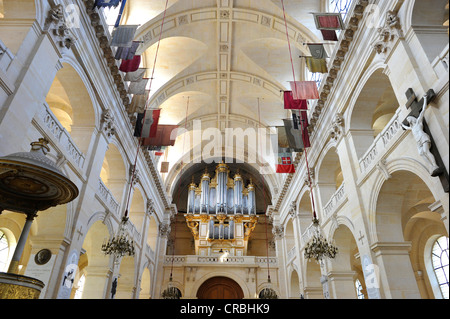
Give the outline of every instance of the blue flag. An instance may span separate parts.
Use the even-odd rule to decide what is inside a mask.
[[[121,0],[96,0],[94,6],[95,7],[117,7],[119,4]]]

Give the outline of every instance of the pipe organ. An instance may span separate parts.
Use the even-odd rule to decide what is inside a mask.
[[[239,170],[231,179],[229,168],[224,162],[216,166],[215,175],[212,179],[205,169],[198,186],[193,179],[188,188],[187,212],[185,216],[187,224],[194,236],[197,255],[207,256],[225,253],[232,256],[246,256],[248,240],[257,223],[258,217],[256,213],[255,187],[252,181],[246,186]]]

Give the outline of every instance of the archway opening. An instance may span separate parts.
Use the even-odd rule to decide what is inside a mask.
[[[378,134],[380,134],[393,117],[399,105],[397,98],[389,80],[388,76],[384,74],[381,68],[372,74],[365,84],[354,106],[351,116],[350,128],[355,149],[358,158],[361,158],[372,144]]]
[[[217,299],[221,300],[240,299],[244,299],[244,294],[242,289],[238,283],[231,279],[226,277],[214,277],[204,282],[197,292],[197,298],[201,300],[210,299],[216,300]]]

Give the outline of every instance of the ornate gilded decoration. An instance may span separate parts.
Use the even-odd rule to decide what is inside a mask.
[[[206,168],[197,187],[193,178],[188,188],[187,214],[185,214],[186,222],[195,240],[196,253],[205,256],[216,254],[220,251],[227,251],[231,256],[236,255],[244,256],[247,251],[248,240],[258,224],[258,217],[256,213],[255,186],[252,181],[245,187],[243,178],[239,171],[231,178],[229,166],[222,162],[216,166],[215,175],[212,179]]]
[[[30,152],[22,152],[13,154],[0,158],[0,210],[6,209],[17,212],[29,214],[33,214],[38,211],[44,210],[57,205],[68,203],[77,197],[79,192],[75,184],[70,181],[56,166],[57,165],[45,156],[49,152],[48,141],[41,137],[38,142],[31,143],[32,148]]]
[[[42,281],[32,278],[14,274],[4,273],[0,273],[0,299],[39,299],[41,291],[44,287],[44,283]]]

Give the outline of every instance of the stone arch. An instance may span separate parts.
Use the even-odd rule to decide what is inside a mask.
[[[435,195],[425,180],[420,176],[420,172],[402,168],[398,167],[390,173],[392,177],[383,183],[378,193],[374,219],[377,241],[372,247],[378,253],[377,258],[379,264],[383,264],[383,271],[381,275],[386,294],[393,298],[432,297],[433,295],[430,287],[429,280],[420,281],[427,278],[426,274],[423,278],[415,277],[415,272],[422,271],[420,267],[424,267],[423,256],[424,248],[428,239],[438,233],[446,233],[445,227],[438,214],[431,211],[428,207],[437,201]]]
[[[65,58],[62,64],[62,68],[57,72],[46,97],[46,102],[52,112],[64,128],[70,135],[81,152],[87,154],[93,134],[98,121],[98,117],[93,103],[92,94],[85,78],[77,63],[73,63],[70,59]]]
[[[296,239],[294,227],[294,220],[291,218],[289,218],[286,224],[285,229],[285,237],[284,237],[286,245],[286,253],[289,253],[295,246],[296,248]]]
[[[309,226],[311,225],[313,217],[313,212],[311,202],[311,195],[310,190],[309,190],[305,188],[303,192],[302,191],[300,199],[298,202],[298,206],[297,211],[299,216],[300,234],[301,235],[303,235]]]
[[[204,281],[197,291],[196,295],[198,299],[244,299],[244,292],[241,286],[234,280],[228,277],[215,276],[208,279]]]
[[[224,277],[229,279],[237,283],[243,291],[244,295],[244,299],[251,298],[254,296],[250,296],[250,292],[244,280],[237,275],[231,272],[219,271],[215,272],[206,274],[197,280],[196,279],[196,283],[192,286],[191,293],[190,295],[186,295],[186,297],[191,296],[196,296],[199,289],[201,285],[210,279],[211,279],[215,277]]]
[[[136,286],[136,271],[135,258],[133,257],[126,256],[121,259],[120,265],[120,269],[118,279],[117,289],[115,299],[133,299],[135,294]]]
[[[102,243],[109,239],[110,233],[107,226],[100,219],[91,224],[85,237],[83,244],[83,250],[86,251],[87,264],[84,268],[86,279],[82,299],[104,299],[107,285],[107,276],[110,269],[110,258],[104,254],[101,250]]]
[[[146,207],[142,190],[137,186],[134,190],[129,208],[129,217],[131,222],[135,227],[138,232],[142,234],[143,233],[144,219],[146,212]]]
[[[292,299],[300,299],[300,293],[301,295],[300,288],[300,280],[297,272],[295,269],[291,272],[290,279],[290,283],[289,298]]]
[[[330,142],[328,146],[323,150],[323,154],[318,161],[317,168],[317,183],[319,190],[320,197],[319,199],[322,207],[325,207],[331,198],[343,183],[343,179],[342,170],[338,153],[336,148]]]
[[[157,219],[154,214],[149,218],[149,222],[147,236],[146,242],[147,244],[153,252],[156,252],[158,239],[159,237],[159,224]]]
[[[315,262],[305,262],[304,269],[305,269],[304,276],[304,295],[306,299],[323,299],[323,293],[321,281],[321,274],[320,265]]]
[[[144,267],[142,274],[140,284],[141,282],[140,288],[139,299],[150,299],[152,298],[151,289],[151,284],[152,282],[151,277],[151,273],[148,267]]]
[[[248,163],[245,157],[245,151],[243,158],[241,153],[236,151],[234,158],[227,158],[224,150],[222,150],[220,159],[210,156],[206,157],[202,157],[202,154],[195,154],[188,164],[181,165],[183,163],[183,158],[178,159],[171,167],[172,167],[165,181],[166,188],[169,189],[169,194],[174,195],[180,184],[184,175],[189,169],[201,163],[206,166],[205,161],[209,163],[215,162],[219,164],[221,157],[226,157],[225,161],[235,163],[242,163],[247,165],[253,169],[259,172],[262,167],[267,168],[267,170],[263,176],[263,180],[265,184],[265,191],[269,191],[272,198],[277,193],[281,185],[279,178],[273,169],[273,165],[268,165],[272,162],[261,162],[258,156],[257,163]]]
[[[428,171],[424,165],[415,159],[407,157],[398,159],[387,162],[386,167],[391,177],[395,172],[402,171],[408,172],[417,176],[426,186],[435,198],[440,198],[442,192],[440,182],[436,181],[431,178]],[[378,202],[381,189],[385,182],[390,180],[380,173],[379,172],[370,187],[372,190],[369,201],[368,210],[369,214],[368,219],[370,221],[369,226],[370,231],[369,232],[370,241],[375,242],[379,240],[376,228],[376,221],[377,202]]]
[[[448,0],[414,0],[407,3],[405,19],[406,30],[412,28],[422,48],[430,63],[439,55],[448,43],[448,25],[444,26],[445,21],[448,21]]]
[[[356,299],[355,281],[357,272],[362,273],[362,268],[360,260],[355,257],[359,255],[359,249],[353,233],[353,227],[349,227],[343,224],[340,224],[334,231],[332,243],[337,247],[338,247],[339,251],[334,260],[330,263],[330,273],[329,275],[331,286],[332,297],[339,299]]]
[[[395,114],[398,108],[399,104],[389,78],[384,72],[384,69],[377,64],[373,68],[366,72],[364,84],[359,86],[359,94],[355,94],[356,98],[353,105],[349,110],[348,118],[349,120],[347,125],[352,137],[353,143],[357,157],[360,158],[364,155],[370,146],[374,142],[375,138],[384,128]]]
[[[100,177],[105,186],[110,190],[114,198],[119,205],[119,207],[124,195],[124,192],[127,188],[127,183],[129,172],[127,165],[126,157],[123,152],[122,148],[116,146],[114,139],[113,142],[109,144],[108,149],[105,154],[105,155],[100,175]]]

